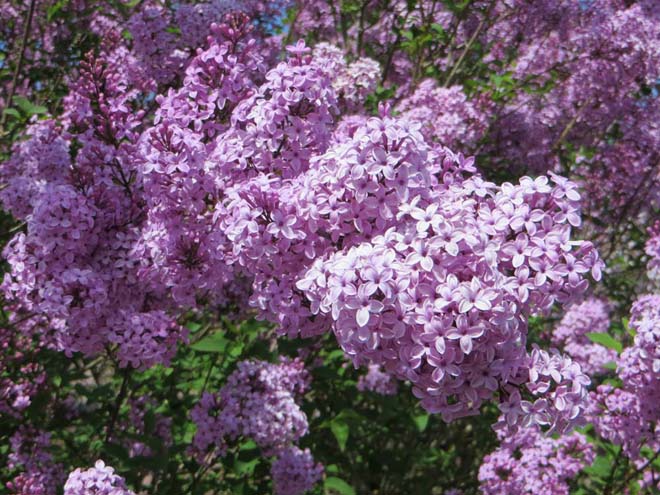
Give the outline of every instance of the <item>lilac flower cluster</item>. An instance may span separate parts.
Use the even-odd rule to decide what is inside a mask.
[[[551,495],[569,495],[569,484],[583,468],[590,465],[596,456],[595,450],[582,434],[575,433],[555,439],[544,435],[537,427],[523,429],[511,437],[502,438],[500,448],[485,457],[479,471],[480,490],[485,495],[528,495],[540,493]]]
[[[660,221],[657,221],[649,230],[649,238],[646,243],[645,247],[645,251],[649,258],[647,270],[648,277],[655,282],[660,283]]]
[[[367,57],[361,57],[347,65],[342,50],[335,46],[327,43],[319,43],[313,50],[314,57],[318,64],[324,67],[332,77],[332,84],[343,109],[349,112],[356,112],[361,108],[368,95],[374,92],[380,79],[381,68],[378,62]]]
[[[42,389],[47,379],[45,370],[38,362],[36,355],[38,349],[34,346],[30,336],[19,333],[10,327],[0,328],[0,353],[3,357],[0,361],[0,416],[5,415],[16,418],[31,405],[34,396]]]
[[[586,333],[606,333],[609,327],[608,306],[604,301],[594,298],[590,298],[578,304],[573,305],[567,310],[559,324],[554,330],[552,336],[552,344],[562,349],[575,361],[580,364],[583,371],[590,376],[602,371],[605,364],[615,362],[617,358],[616,351],[590,341]]]
[[[396,108],[403,118],[418,122],[422,125],[421,131],[427,142],[438,142],[445,146],[463,150],[467,152],[475,149],[480,139],[484,136],[488,126],[489,105],[486,98],[482,97],[477,101],[470,101],[464,93],[461,86],[439,87],[435,81],[429,79],[421,82],[414,92],[399,103]]]
[[[252,439],[267,455],[271,455],[296,441],[308,431],[307,417],[296,401],[309,388],[309,376],[302,361],[296,360],[291,361],[283,360],[280,364],[275,364],[259,361],[243,361],[238,364],[238,368],[230,375],[224,387],[216,394],[206,392],[191,412],[191,416],[197,427],[192,446],[198,458],[202,460],[209,450],[221,456],[225,453],[228,443],[241,437]]]
[[[6,487],[11,495],[55,495],[64,477],[62,466],[55,462],[52,455],[49,451],[51,434],[28,426],[20,426],[10,438],[11,451],[8,457],[8,466],[9,470],[18,469],[22,470],[15,478],[8,483]]]
[[[114,473],[114,469],[106,465],[102,460],[98,460],[93,467],[84,471],[79,468],[70,473],[64,487],[64,495],[89,495],[93,493],[95,495],[135,495],[133,491],[129,490],[126,486],[125,481],[122,477]]]
[[[272,475],[276,495],[299,495],[310,489],[321,478],[323,467],[315,463],[308,449],[302,451],[294,444],[309,431],[307,418],[297,402],[302,395],[309,387],[310,377],[301,360],[282,359],[278,365],[260,361],[242,361],[219,392],[215,394],[206,392],[191,412],[191,417],[197,427],[191,450],[200,463],[206,463],[218,456],[224,456],[230,443],[240,438],[252,439],[266,456],[275,456],[272,467]]]
[[[392,375],[384,372],[381,367],[375,364],[369,364],[367,368],[367,372],[359,377],[357,385],[358,390],[363,391],[370,391],[382,395],[395,395],[398,391],[398,384]]]
[[[333,318],[333,329],[342,348],[358,364],[374,361],[401,379],[411,380],[423,406],[432,412],[441,412],[446,420],[477,412],[481,404],[509,382],[514,388],[526,380],[526,313],[549,309],[555,301],[567,302],[586,288],[585,272],[599,277],[600,263],[590,243],[570,241],[571,226],[580,224],[575,186],[560,177],[523,178],[519,185],[505,184],[500,188],[474,175],[463,179],[463,175],[472,171],[472,162],[441,148],[428,147],[414,124],[387,118],[370,120],[345,141],[329,149],[310,172],[316,185],[324,184],[325,193],[313,196],[314,205],[302,203],[299,210],[315,214],[316,236],[340,240],[343,248],[316,259],[296,285],[308,298],[312,313]],[[316,212],[329,212],[327,220]],[[576,374],[567,372],[569,382]]]
[[[495,428],[514,433],[519,425],[526,427],[535,426],[549,426],[548,433],[553,432],[566,433],[576,426],[582,426],[586,422],[584,414],[589,405],[587,388],[591,381],[589,377],[583,373],[579,365],[571,360],[568,356],[559,354],[555,349],[548,353],[535,346],[531,353],[527,366],[526,391],[515,390],[511,392],[506,401],[499,404],[499,408],[502,414]],[[529,400],[520,397],[530,392]]]
[[[642,445],[648,445],[656,452],[660,447],[660,430],[658,426],[660,415],[657,405],[660,400],[660,296],[656,295],[641,296],[633,305],[629,325],[635,332],[634,343],[622,352],[617,362],[617,372],[623,383],[622,388],[614,388],[610,385],[601,385],[591,394],[592,402],[589,414],[599,434],[614,443],[622,446],[626,456],[638,461]]]
[[[170,307],[149,282],[138,278],[139,258],[132,254],[141,221],[141,198],[135,182],[136,174],[133,156],[138,136],[136,129],[144,112],[131,110],[136,94],[130,89],[122,49],[116,36],[109,36],[97,57],[89,56],[81,65],[80,76],[65,100],[64,129],[48,121],[35,125],[28,140],[18,145],[11,159],[2,169],[9,186],[1,198],[6,208],[27,222],[26,233],[19,233],[6,247],[4,253],[12,268],[5,276],[1,289],[16,311],[13,317],[22,322],[19,329],[29,334],[38,322],[45,319],[52,332],[45,336],[51,345],[70,354],[77,351],[91,356],[109,347],[116,348],[119,361],[125,366],[146,367],[158,362],[167,362],[173,355],[175,343],[185,338],[185,333],[168,313]],[[78,149],[73,161],[69,152],[73,142]]]
[[[323,474],[323,466],[319,463],[315,463],[309,449],[303,450],[296,446],[292,446],[281,450],[272,464],[271,471],[271,476],[273,481],[274,493],[277,495],[301,495],[313,488],[316,483],[320,480]]]
[[[147,457],[154,455],[152,448],[143,442],[134,438],[137,436],[148,436],[153,439],[158,439],[164,449],[172,445],[172,419],[154,411],[158,405],[153,399],[147,395],[143,395],[136,398],[132,398],[128,400],[129,410],[126,421],[119,422],[117,430],[125,433],[128,432],[128,435],[122,435],[117,439],[113,438],[112,440],[117,441],[125,447],[130,457],[142,456]],[[152,413],[152,418],[149,425],[146,420],[148,411]],[[148,427],[152,430],[146,430]]]

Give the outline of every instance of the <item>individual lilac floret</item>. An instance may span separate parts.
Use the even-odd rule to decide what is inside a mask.
[[[97,460],[94,467],[84,471],[79,468],[70,473],[68,478],[64,486],[64,495],[135,495],[133,491],[129,490],[126,486],[125,481],[121,476],[114,474],[114,470],[111,466],[106,466],[102,460]]]
[[[276,459],[272,462],[271,473],[275,495],[302,495],[312,488],[321,478],[323,474],[323,466],[319,463],[315,463],[309,449],[303,450],[296,446],[292,446],[284,449],[278,452]]]
[[[590,341],[586,333],[606,333],[609,327],[608,305],[603,301],[592,297],[580,303],[573,305],[568,309],[558,326],[553,330],[552,341],[553,345],[561,348],[579,364],[584,372],[590,376],[603,371],[604,365],[615,361],[617,357],[616,352],[601,345]]]
[[[555,439],[544,435],[537,426],[527,429],[522,429],[513,436],[502,436],[500,448],[485,457],[479,471],[480,488],[483,495],[528,495],[532,494],[569,495],[569,484],[584,467],[589,466],[595,457],[595,450],[583,435],[576,433]]]
[[[395,395],[398,390],[398,385],[394,377],[387,373],[383,372],[380,366],[375,364],[369,364],[368,367],[367,373],[359,377],[357,385],[358,390],[363,391],[371,391],[383,395]]]

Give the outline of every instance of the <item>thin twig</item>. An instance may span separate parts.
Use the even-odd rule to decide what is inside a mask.
[[[457,62],[453,66],[451,71],[444,84],[444,87],[448,87],[450,84],[458,69],[461,65],[467,54],[481,32],[487,21],[488,15],[487,11],[484,16],[481,20],[477,28],[468,41],[464,48]]]
[[[130,375],[130,368],[125,368],[123,374],[121,386],[111,413],[110,419],[106,429],[105,441],[108,442],[113,434],[121,406],[127,394]]]

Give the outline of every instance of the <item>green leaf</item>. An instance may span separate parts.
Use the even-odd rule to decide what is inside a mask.
[[[69,0],[60,0],[51,6],[47,9],[47,22],[51,22],[54,16],[67,4],[68,4]]]
[[[423,432],[427,427],[429,419],[429,415],[427,414],[421,414],[423,415],[418,415],[413,417],[413,420],[415,423],[419,432]]]
[[[241,343],[234,343],[230,346],[229,350],[229,354],[230,356],[235,358],[240,357],[242,353],[245,346]]]
[[[46,107],[35,105],[28,100],[22,96],[14,96],[13,99],[14,104],[24,113],[30,116],[37,114],[44,114],[48,111]]]
[[[17,119],[19,119],[21,118],[21,114],[16,109],[12,108],[6,108],[4,111],[4,113]]]
[[[607,457],[603,456],[598,456],[594,461],[591,466],[584,469],[586,473],[594,475],[600,478],[605,478],[610,475],[611,469],[611,462]]]
[[[214,334],[204,338],[198,342],[189,346],[194,350],[202,352],[212,352],[221,353],[225,351],[228,343],[228,341],[225,337],[223,332],[218,332]]]
[[[257,457],[249,461],[245,462],[237,460],[235,464],[235,469],[236,473],[240,476],[251,475],[253,474],[256,467],[260,463],[260,459],[261,458]]]
[[[336,477],[329,477],[325,479],[324,485],[325,493],[329,495],[331,494],[348,495],[355,495],[355,490],[348,483],[341,479]]]
[[[335,417],[330,425],[331,430],[336,439],[342,453],[345,449],[346,445],[349,435],[349,428],[348,424],[341,419]]]
[[[617,365],[613,360],[602,365],[603,368],[610,370],[614,370],[615,371],[617,369]]]
[[[602,345],[607,348],[612,349],[619,353],[622,351],[623,347],[621,343],[613,338],[611,335],[604,333],[586,333],[587,337],[593,342]]]

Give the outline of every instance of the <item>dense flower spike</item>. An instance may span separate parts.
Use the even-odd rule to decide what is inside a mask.
[[[95,495],[134,495],[134,492],[128,489],[123,478],[115,473],[113,468],[104,464],[103,460],[98,460],[93,467],[84,471],[79,468],[69,474],[68,478],[64,486],[64,495],[88,495],[92,493]]]
[[[583,468],[590,465],[596,454],[594,447],[588,443],[583,435],[576,433],[557,439],[546,437],[536,428],[521,430],[512,437],[503,438],[500,447],[485,458],[479,472],[480,488],[483,495],[531,495],[537,493],[553,495],[569,495],[569,484]]]

